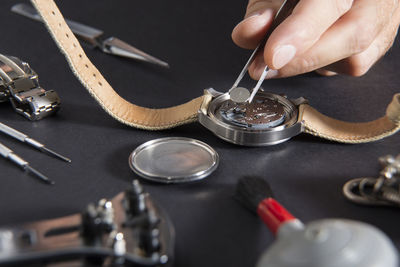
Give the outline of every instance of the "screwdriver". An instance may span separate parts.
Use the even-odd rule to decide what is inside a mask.
[[[18,140],[34,147],[40,151],[45,153],[56,158],[58,158],[67,162],[71,162],[72,161],[68,158],[63,156],[47,148],[42,144],[39,142],[20,132],[0,122],[0,132],[2,132]]]
[[[26,171],[33,174],[41,180],[46,183],[53,185],[55,182],[51,180],[47,177],[29,165],[29,163],[20,157],[12,151],[12,150],[0,143],[0,153],[3,157],[8,159],[16,164]]]

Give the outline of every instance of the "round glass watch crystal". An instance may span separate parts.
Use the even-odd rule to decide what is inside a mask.
[[[285,121],[285,111],[282,105],[278,101],[268,98],[263,98],[257,97],[250,103],[236,103],[232,101],[225,101],[220,107],[218,111],[221,117],[225,122],[233,124],[239,126],[257,128],[266,128],[273,127],[277,126],[281,124]]]
[[[175,137],[161,138],[149,141],[136,148],[129,157],[129,165],[134,172],[143,178],[157,182],[166,183],[181,183],[203,179],[213,172],[218,167],[219,157],[216,151],[211,147],[203,142],[191,138]]]

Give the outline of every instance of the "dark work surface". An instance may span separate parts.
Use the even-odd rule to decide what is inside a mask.
[[[351,178],[377,175],[380,168],[376,159],[382,155],[400,153],[400,134],[373,143],[356,145],[339,144],[305,135],[298,136],[286,143],[270,147],[251,148],[235,146],[220,140],[197,123],[166,131],[154,132],[139,130],[122,125],[107,115],[89,95],[70,71],[66,62],[43,25],[13,14],[9,10],[14,1],[2,0],[0,11],[2,34],[0,41],[0,53],[17,56],[27,61],[39,75],[42,88],[56,90],[62,99],[62,109],[56,116],[37,122],[30,122],[15,113],[7,102],[0,105],[0,121],[20,130],[74,160],[69,164],[51,158],[3,135],[0,141],[28,160],[32,165],[56,181],[54,186],[44,185],[26,174],[6,160],[0,158],[0,224],[13,224],[57,217],[79,212],[89,203],[104,197],[110,198],[128,187],[135,175],[128,167],[128,157],[134,148],[146,141],[160,137],[181,136],[199,139],[214,147],[220,155],[220,165],[216,172],[201,182],[182,185],[164,185],[144,183],[145,188],[168,212],[176,228],[176,251],[175,266],[254,266],[258,257],[274,240],[273,236],[259,220],[232,199],[235,182],[244,175],[255,175],[263,177],[269,181],[278,200],[304,222],[325,218],[337,217],[363,221],[377,226],[390,236],[398,248],[400,247],[399,210],[392,208],[377,208],[357,206],[345,200],[341,192],[342,185]],[[236,47],[231,40],[231,30],[242,19],[247,1],[147,1],[69,0],[58,3],[66,17],[92,25],[170,63],[170,70],[110,56],[86,47],[86,53],[121,96],[139,105],[150,107],[165,107],[180,104],[202,94],[204,88],[212,87],[225,92],[231,86],[248,57],[250,52]],[[266,81],[263,87],[268,91],[287,94],[291,98],[304,96],[321,112],[335,118],[350,121],[368,121],[383,116],[387,105],[400,87],[400,49],[398,39],[392,50],[362,78],[340,76],[327,78],[311,74],[285,79]],[[248,86],[255,84],[247,78],[243,85]]]

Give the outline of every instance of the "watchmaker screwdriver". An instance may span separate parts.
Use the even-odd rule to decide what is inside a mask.
[[[33,174],[44,182],[48,183],[49,184],[55,184],[55,182],[51,180],[47,177],[29,165],[29,163],[22,158],[15,154],[12,150],[0,143],[0,153],[4,158],[8,159],[16,164],[26,171],[31,173]]]
[[[0,122],[0,131],[18,140],[34,147],[40,151],[52,156],[58,158],[67,162],[71,162],[72,161],[68,158],[63,156],[47,148],[42,144],[39,142],[20,132]]]
[[[263,39],[253,52],[243,68],[241,72],[238,77],[229,91],[230,99],[237,103],[242,103],[247,102],[251,103],[262,84],[267,75],[269,70],[270,70],[268,66],[265,66],[263,71],[256,85],[253,89],[251,93],[247,88],[242,87],[238,87],[241,80],[242,80],[250,65],[254,60],[256,56],[264,47],[268,39],[272,33],[286,18],[290,16],[293,10],[299,1],[300,0],[285,0],[278,11],[271,25]]]

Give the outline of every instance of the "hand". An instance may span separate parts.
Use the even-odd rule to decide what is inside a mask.
[[[330,75],[341,73],[353,76],[360,76],[366,73],[388,50],[394,42],[400,22],[400,13],[399,0],[300,0],[292,14],[275,29],[268,40],[263,53],[259,54],[249,68],[250,76],[255,79],[259,78],[265,65],[273,69],[266,78],[293,76],[315,70],[324,75]],[[249,0],[245,19],[234,28],[232,35],[234,42],[241,47],[249,49],[254,49],[262,39],[265,34],[283,0]]]

